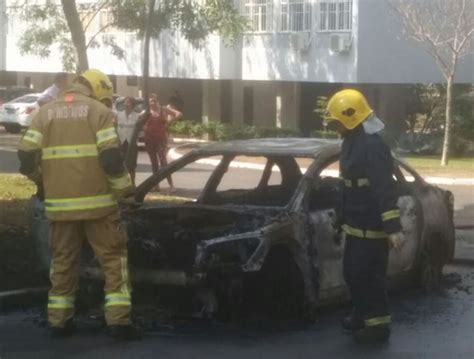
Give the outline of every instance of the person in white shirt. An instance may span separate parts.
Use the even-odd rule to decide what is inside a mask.
[[[49,87],[43,91],[37,101],[40,107],[47,103],[57,99],[60,93],[65,90],[68,84],[68,74],[63,72],[55,74],[54,83]]]
[[[117,126],[117,130],[121,145],[121,149],[124,159],[130,146],[131,141],[136,122],[139,120],[140,114],[134,110],[136,103],[134,97],[126,97],[124,100],[124,111],[118,111],[116,119]],[[137,155],[138,155],[136,146],[132,146],[133,151],[131,154],[131,159],[128,170],[129,170],[132,180],[132,182],[135,186],[135,173],[137,161]]]

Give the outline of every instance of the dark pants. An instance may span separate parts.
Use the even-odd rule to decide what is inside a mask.
[[[148,141],[145,138],[145,148],[149,156],[152,167],[153,174],[157,173],[161,165],[162,166],[167,166],[167,156],[168,148],[166,142]],[[167,179],[170,186],[173,187],[173,182],[171,176],[167,176]]]
[[[135,184],[135,173],[137,165],[138,149],[135,145],[132,149],[127,141],[125,141],[125,142],[121,144],[121,151],[125,166],[129,172],[131,176],[131,179],[134,186]],[[127,157],[127,153],[129,150],[130,147],[130,154],[128,160]]]
[[[387,291],[387,278],[386,274],[388,261],[389,248],[387,239],[365,239],[347,235],[346,240],[343,265],[344,269],[344,278],[349,288],[352,299],[353,307],[353,319],[359,326],[365,326],[388,325],[390,321],[389,314]]]

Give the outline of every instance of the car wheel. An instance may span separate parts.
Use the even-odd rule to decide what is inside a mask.
[[[269,316],[273,318],[284,319],[303,319],[305,315],[304,284],[302,275],[289,249],[284,246],[275,246],[270,251],[262,268],[262,275],[260,285],[261,294],[263,298],[264,311]]]
[[[446,247],[444,244],[443,237],[439,234],[431,235],[424,250],[422,251],[419,263],[418,277],[420,286],[427,291],[432,291],[438,289],[440,286],[442,278],[442,271],[443,267],[446,262]]]
[[[10,125],[4,125],[5,129],[8,133],[15,134],[17,134],[21,132],[21,128],[20,126]]]
[[[443,265],[437,262],[428,254],[423,254],[420,262],[419,277],[419,281],[421,286],[424,290],[429,292],[435,290],[439,289],[441,283],[442,275],[442,271]]]

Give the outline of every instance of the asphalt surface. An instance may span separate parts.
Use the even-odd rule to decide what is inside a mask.
[[[142,341],[129,343],[115,343],[95,324],[79,327],[78,334],[66,339],[50,339],[45,328],[39,324],[37,309],[31,309],[0,315],[0,355],[1,359],[16,358],[156,358],[246,358],[250,359],[273,358],[341,358],[364,359],[372,358],[397,359],[444,359],[453,358],[472,359],[474,355],[473,331],[474,327],[474,273],[472,268],[449,266],[446,271],[444,287],[439,292],[428,295],[418,290],[410,290],[392,296],[391,300],[394,323],[390,343],[373,346],[359,346],[350,337],[342,333],[339,324],[340,319],[348,313],[348,308],[330,309],[323,310],[318,321],[314,324],[290,323],[263,321],[241,324],[181,321],[177,324],[157,325],[155,330],[146,331]]]

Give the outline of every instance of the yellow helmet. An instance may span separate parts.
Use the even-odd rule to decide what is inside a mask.
[[[105,74],[99,70],[93,69],[89,69],[82,73],[79,77],[86,81],[89,85],[92,91],[91,95],[95,98],[102,102],[106,100],[112,101],[114,92],[112,83],[109,77]]]
[[[370,116],[373,112],[366,99],[363,94],[356,90],[352,89],[346,89],[338,92],[332,96],[328,102],[327,110],[330,116],[327,120],[338,120],[345,128],[350,130],[353,129]]]

